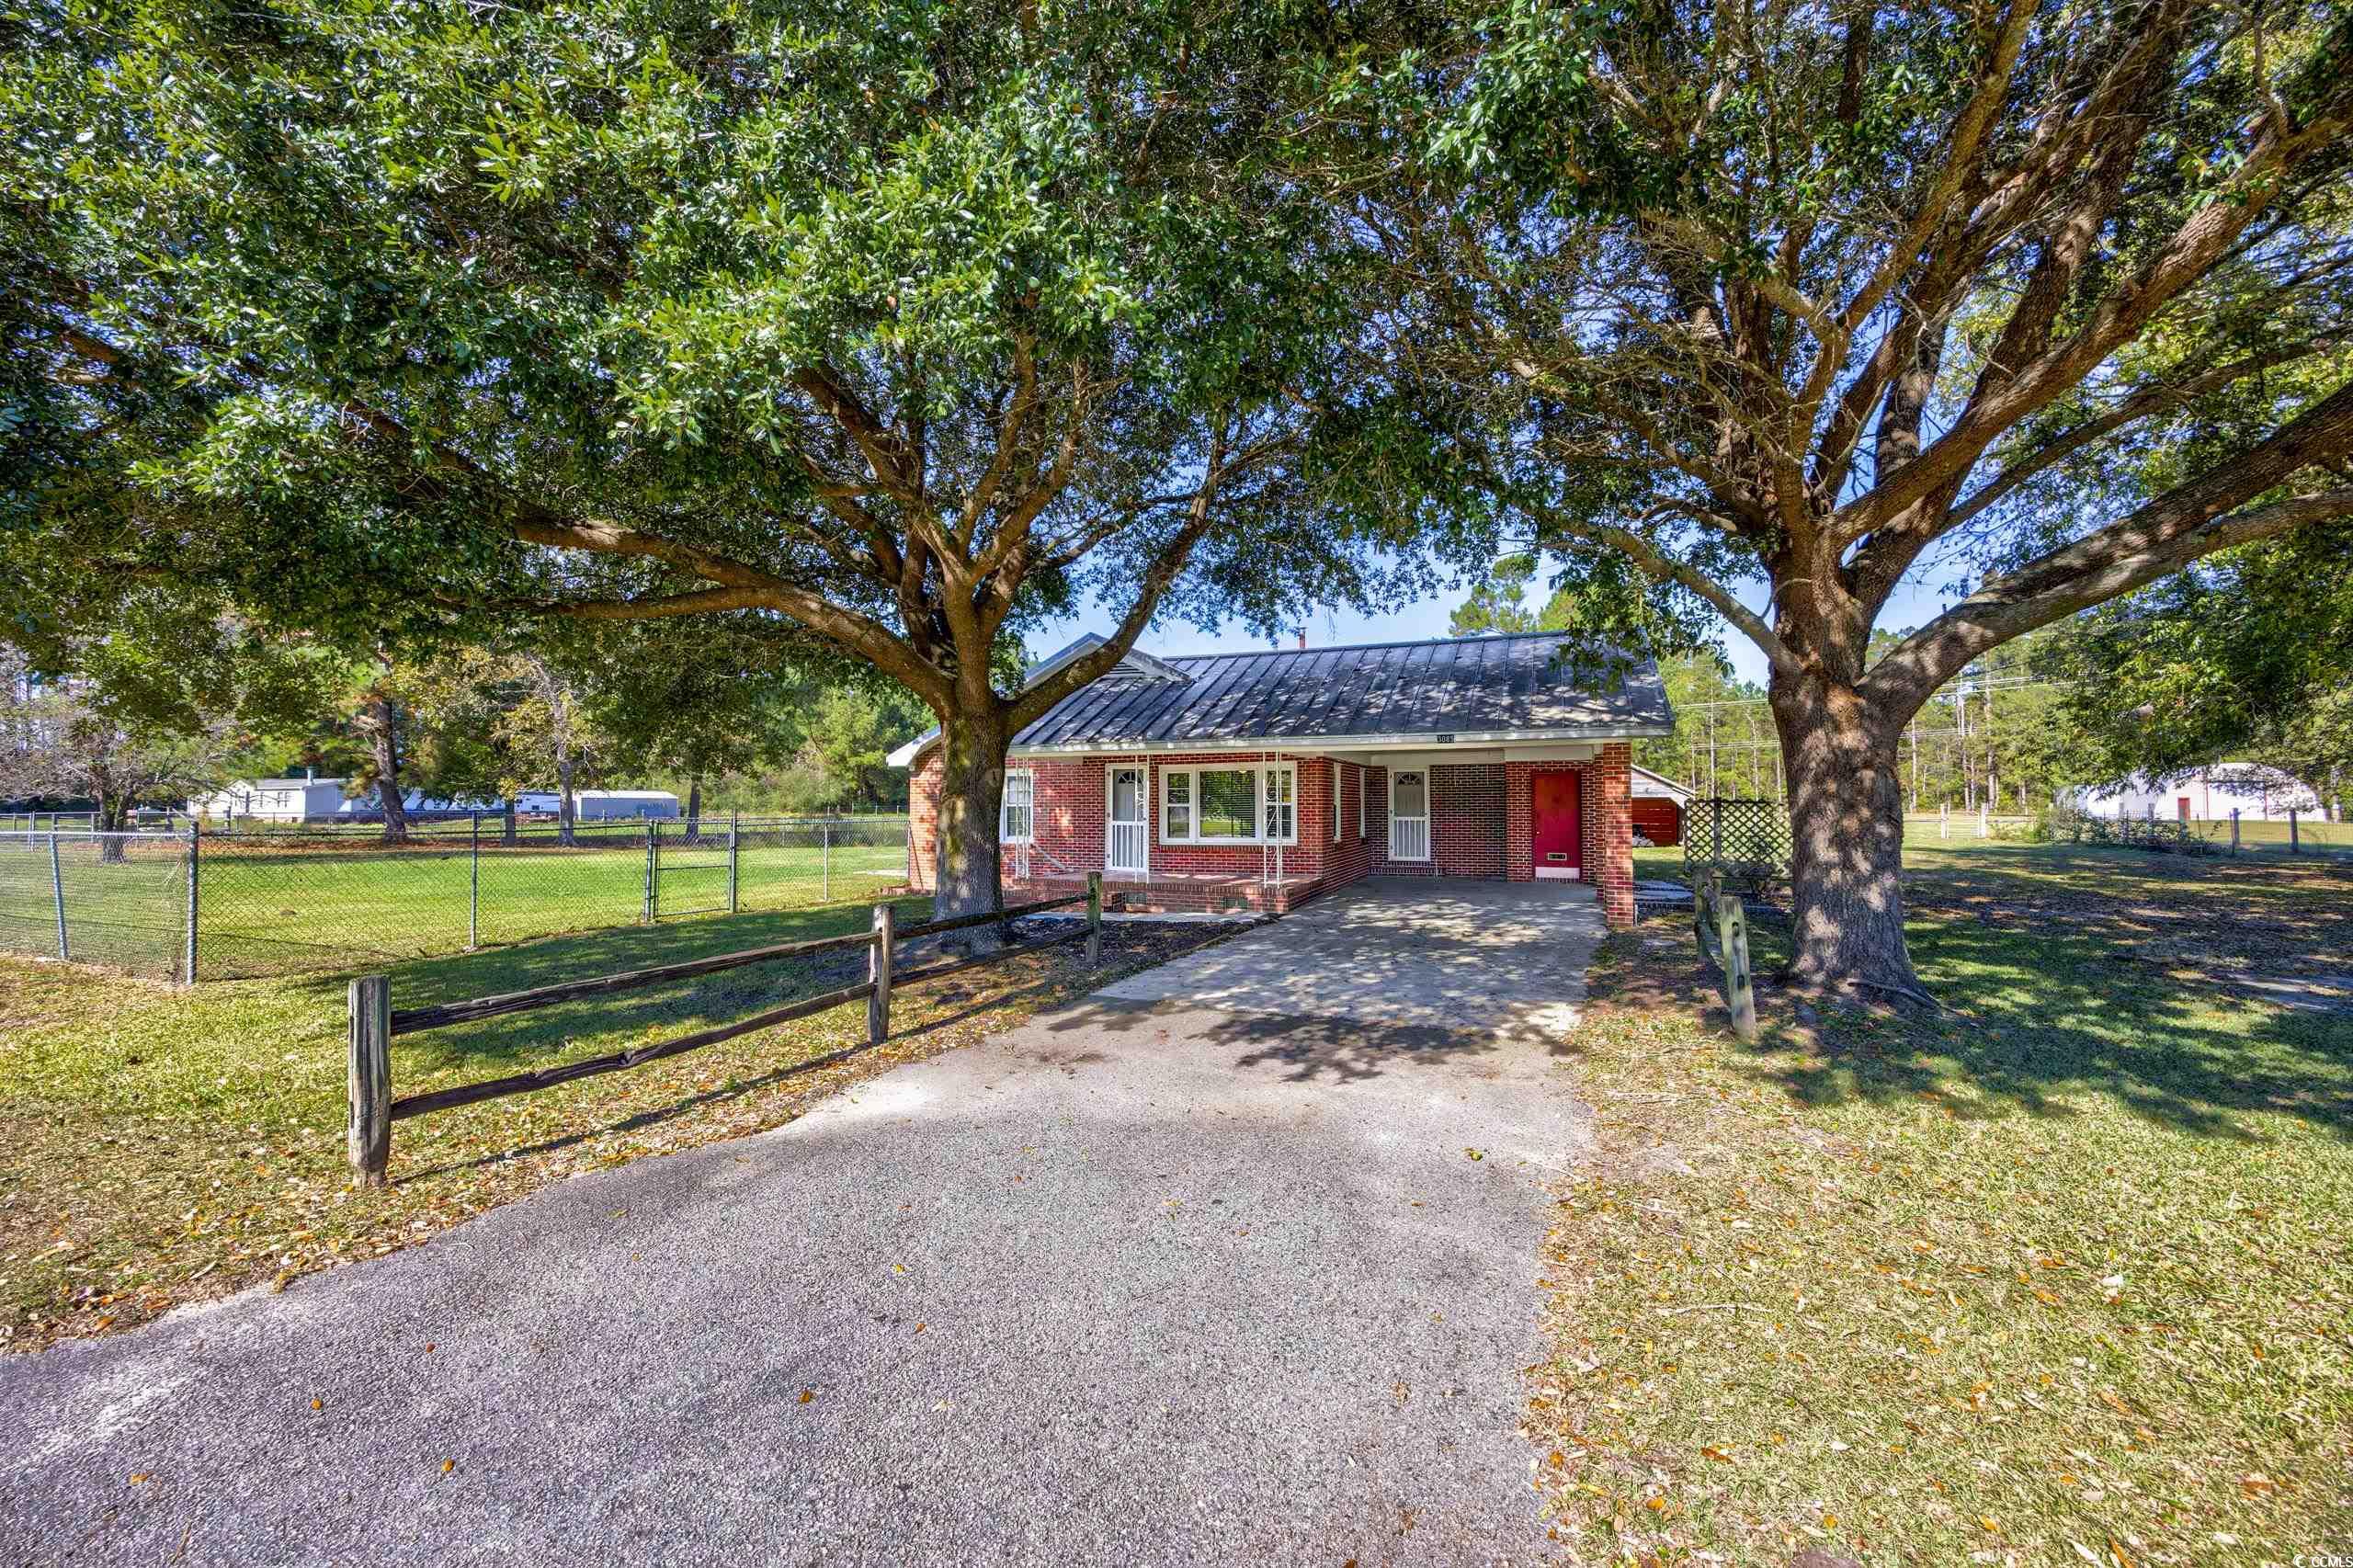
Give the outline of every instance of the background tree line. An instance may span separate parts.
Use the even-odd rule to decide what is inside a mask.
[[[700,639],[669,639],[665,647],[572,642],[445,645],[421,656],[355,655],[300,634],[270,634],[222,608],[140,599],[103,632],[46,624],[46,632],[0,643],[0,801],[91,809],[103,830],[119,830],[136,807],[176,810],[240,778],[312,774],[344,779],[347,796],[382,820],[388,841],[406,836],[408,798],[483,802],[514,829],[516,801],[527,792],[556,791],[560,832],[571,833],[577,790],[607,786],[674,790],[690,818],[708,811],[766,814],[904,810],[905,775],[887,766],[886,753],[922,730],[925,714],[905,691],[835,668],[777,666]]]

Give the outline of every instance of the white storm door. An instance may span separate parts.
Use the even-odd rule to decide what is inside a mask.
[[[1142,876],[1148,870],[1148,848],[1147,770],[1141,766],[1113,766],[1107,769],[1105,866],[1107,874]]]
[[[1427,862],[1431,857],[1427,773],[1420,770],[1392,771],[1390,790],[1390,860],[1404,862]]]

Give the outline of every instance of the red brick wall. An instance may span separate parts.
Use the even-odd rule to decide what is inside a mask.
[[[1392,862],[1388,858],[1387,769],[1367,769],[1365,832],[1358,833],[1357,764],[1284,754],[1177,754],[1150,756],[1151,875],[1256,877],[1265,864],[1259,846],[1168,845],[1161,842],[1161,777],[1168,768],[1292,760],[1299,766],[1298,843],[1283,848],[1284,875],[1314,880],[1320,892],[1372,874],[1532,880],[1531,781],[1534,771],[1557,768],[1580,775],[1582,875],[1596,885],[1606,918],[1614,926],[1632,921],[1631,747],[1613,742],[1593,762],[1438,766],[1431,768],[1433,858],[1429,863]],[[1039,846],[1075,871],[1100,869],[1104,861],[1105,758],[1017,760],[1036,775],[1035,837]],[[920,888],[934,886],[939,764],[937,751],[927,756],[911,781],[910,880]],[[1340,816],[1341,840],[1334,844],[1332,812]],[[1049,874],[1051,867],[1032,862],[1035,874]]]
[[[1329,792],[1336,782],[1342,839],[1336,845],[1330,842],[1330,820],[1324,820],[1321,841],[1326,858],[1331,885],[1336,886],[1372,874],[1379,848],[1385,847],[1385,823],[1378,814],[1381,809],[1377,773],[1354,763],[1326,762],[1307,765],[1327,774],[1322,787]],[[1358,778],[1366,775],[1364,824],[1370,830],[1360,833]]]
[[[1150,874],[1258,876],[1273,857],[1256,845],[1165,844],[1161,837],[1161,777],[1171,768],[1250,765],[1290,760],[1297,765],[1297,843],[1281,846],[1284,876],[1325,880],[1331,886],[1366,875],[1371,841],[1356,835],[1355,767],[1290,753],[1158,754],[1131,760],[1149,765]],[[1063,865],[1079,873],[1104,868],[1107,757],[1012,759],[1007,772],[1028,769],[1035,777],[1034,843]],[[937,866],[939,762],[936,749],[919,765],[911,782],[910,879],[919,888],[932,888]],[[1343,812],[1343,839],[1335,845],[1331,812],[1336,808]],[[1032,859],[1033,875],[1054,874],[1056,869],[1040,856]],[[1335,767],[1347,779],[1342,799],[1334,799]]]
[[[1604,744],[1597,759],[1587,763],[1506,764],[1506,822],[1508,877],[1517,881],[1533,880],[1532,779],[1537,771],[1573,771],[1580,776],[1581,877],[1594,884],[1607,920],[1613,926],[1630,925],[1633,915],[1631,844],[1631,747],[1623,743]]]

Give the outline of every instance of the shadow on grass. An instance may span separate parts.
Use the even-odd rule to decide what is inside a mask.
[[[1996,922],[1966,907],[1974,878],[1938,878],[1936,909],[1911,923],[1912,955],[1924,982],[1953,1012],[1930,1017],[1824,1008],[1818,1031],[1797,1030],[1790,1001],[1760,992],[1768,1032],[1756,1048],[1734,1048],[1746,1069],[1807,1106],[1914,1103],[1938,1092],[1956,1116],[2069,1116],[2076,1094],[2101,1096],[2145,1118],[2205,1138],[2252,1139],[2245,1116],[2289,1116],[2353,1142],[2353,1012],[2278,1008],[2234,994],[2225,982],[2174,974],[2163,942],[2179,919],[2211,921],[2213,942],[2278,946],[2279,928],[2249,934],[2226,907],[2191,913],[2170,906],[2135,911],[2065,902]],[[1674,986],[1679,1000],[1707,1008],[1711,1028],[1725,1021],[1695,956],[1685,955],[1690,982]],[[2016,895],[2034,896],[2014,881],[1983,883],[2017,911]],[[1776,936],[1760,932],[1758,972],[1779,960]],[[2334,908],[2310,912],[2325,926],[2347,917]],[[2299,937],[2308,932],[2300,908],[2284,927]]]
[[[663,1125],[709,1107],[738,1100],[793,1078],[848,1062],[881,1047],[860,1042],[753,1075],[733,1078],[720,1087],[688,1096],[669,1104],[593,1126],[584,1127],[526,1145],[413,1171],[403,1171],[394,1185],[404,1185],[461,1171],[483,1168],[582,1145],[614,1134],[638,1131]]]
[[[1052,956],[1048,973],[1011,989],[990,989],[986,970],[936,981],[919,969],[902,977],[905,986],[938,987],[929,999],[947,1004],[968,1003],[958,1010],[931,1017],[913,1027],[896,1030],[881,1045],[861,1041],[754,1074],[736,1076],[720,1087],[688,1095],[668,1104],[508,1150],[402,1174],[404,1182],[496,1165],[519,1157],[556,1152],[615,1133],[638,1131],[664,1124],[709,1107],[736,1100],[813,1072],[847,1062],[885,1047],[902,1048],[994,1012],[1050,997],[1073,983],[1067,966],[1077,951],[1067,943],[1037,949]],[[1115,937],[1100,977],[1107,977],[1158,960],[1155,953],[1121,953]],[[840,967],[863,971],[864,955],[853,952]],[[823,989],[814,983],[798,989]],[[1089,971],[1089,983],[1099,975]]]
[[[548,1064],[593,1041],[605,1044],[702,1024],[717,1024],[800,995],[851,983],[867,971],[865,949],[853,948],[802,959],[758,964],[613,995],[595,996],[525,1013],[399,1038],[394,1044],[395,1083],[462,1068],[469,1074]],[[498,994],[749,949],[863,931],[870,922],[870,905],[859,904],[706,918],[678,924],[607,930],[388,965],[394,1008]],[[345,980],[339,976],[300,983],[325,1006],[341,1006]],[[928,897],[893,901],[899,922],[910,925],[928,915]]]

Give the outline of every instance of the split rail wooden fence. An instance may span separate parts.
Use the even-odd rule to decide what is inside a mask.
[[[348,987],[348,1159],[366,1186],[385,1184],[392,1122],[630,1068],[862,1001],[866,1004],[868,1044],[887,1040],[893,988],[947,976],[1084,938],[1089,965],[1099,963],[1102,903],[1101,874],[1089,872],[1086,892],[922,924],[899,931],[890,904],[875,905],[870,930],[756,949],[454,1002],[395,1010],[388,975],[354,978]],[[869,952],[869,977],[859,983],[800,998],[741,1019],[608,1055],[395,1098],[392,1089],[390,1045],[398,1037],[759,964],[783,961],[863,946]],[[1014,919],[1080,903],[1086,905],[1086,923],[1069,933],[1006,947],[968,959],[893,974],[897,949],[902,942]]]

